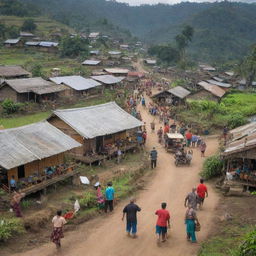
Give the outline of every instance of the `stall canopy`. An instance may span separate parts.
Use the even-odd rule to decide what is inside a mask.
[[[80,146],[82,145],[76,141],[45,121],[17,128],[8,129],[4,130],[0,130],[0,166],[8,170],[21,165],[37,160],[41,160],[45,158],[59,154]]]
[[[91,139],[100,136],[108,135],[135,128],[140,127],[144,124],[125,111],[121,108],[114,102],[109,102],[109,103],[88,107],[71,109],[59,110],[54,111],[53,113],[75,130],[80,135],[87,139]]]

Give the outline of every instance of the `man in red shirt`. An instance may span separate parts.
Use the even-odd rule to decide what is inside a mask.
[[[192,134],[189,130],[185,135],[186,136],[187,146],[188,147],[190,147],[192,139]]]
[[[167,238],[167,227],[170,228],[170,213],[166,209],[167,204],[166,203],[162,203],[161,205],[162,209],[157,210],[155,213],[158,217],[156,225],[156,232],[159,236],[158,241],[160,241],[160,238],[162,234],[162,242],[165,242]]]
[[[208,197],[208,191],[203,179],[200,179],[200,183],[197,188],[197,193],[199,200],[199,205],[200,209],[201,209],[204,202],[205,197]]]

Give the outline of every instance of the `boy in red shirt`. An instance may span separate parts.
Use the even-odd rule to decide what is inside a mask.
[[[162,234],[162,242],[165,242],[167,238],[167,227],[170,228],[170,213],[166,209],[167,204],[166,203],[162,203],[161,205],[162,209],[157,210],[155,213],[158,217],[156,225],[156,232],[159,236],[158,241],[160,241],[160,238]]]
[[[197,188],[197,193],[199,200],[199,205],[200,209],[201,209],[204,202],[205,197],[208,197],[208,191],[203,179],[200,179],[200,183]]]

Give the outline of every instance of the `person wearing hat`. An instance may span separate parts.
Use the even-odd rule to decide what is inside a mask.
[[[114,211],[113,210],[113,204],[115,191],[113,187],[112,186],[112,182],[108,182],[107,187],[105,193],[105,199],[106,197],[105,204],[105,212],[107,213],[109,207],[110,212]]]
[[[157,163],[157,155],[158,153],[156,149],[155,148],[154,146],[150,153],[151,164],[151,168],[154,169],[156,167]]]

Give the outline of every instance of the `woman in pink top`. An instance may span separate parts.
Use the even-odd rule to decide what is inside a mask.
[[[51,236],[51,241],[56,244],[56,248],[60,248],[61,247],[61,243],[60,242],[61,238],[64,238],[63,230],[63,226],[67,223],[64,217],[60,216],[62,215],[62,211],[60,209],[58,212],[57,210],[57,215],[53,217],[52,221],[53,225],[53,230]]]

